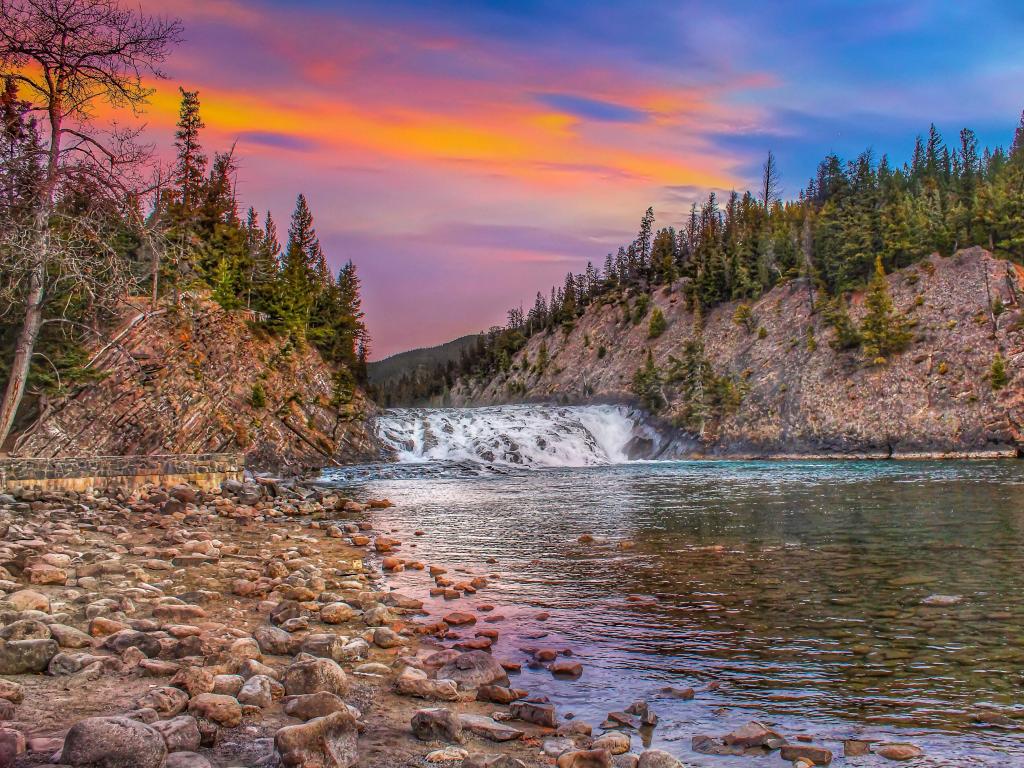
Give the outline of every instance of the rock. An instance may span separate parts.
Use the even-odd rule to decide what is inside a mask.
[[[346,603],[342,602],[334,602],[323,606],[320,610],[320,618],[324,623],[331,624],[339,624],[351,620],[357,615],[357,611]]]
[[[28,577],[28,581],[32,584],[37,585],[65,585],[68,579],[68,573],[65,569],[44,563],[38,563],[24,570],[24,574]]]
[[[245,683],[245,679],[240,675],[215,675],[213,682],[214,683],[212,693],[237,697],[242,688]]]
[[[276,686],[280,690],[281,684],[266,675],[255,675],[247,680],[236,697],[240,704],[256,706],[262,709],[268,707],[274,700],[273,691]]]
[[[658,722],[658,715],[651,709],[646,701],[635,701],[626,710],[627,713],[637,716],[640,720],[641,725],[646,726],[655,726]]]
[[[723,744],[745,748],[765,746],[774,741],[781,739],[780,735],[758,722],[753,721],[722,737]]]
[[[9,768],[13,766],[18,755],[23,754],[26,750],[26,740],[24,735],[19,731],[9,728],[0,728],[0,768]]]
[[[2,679],[0,679],[0,699],[4,699],[13,703],[18,704],[22,702],[24,698],[23,686],[18,682]]]
[[[292,655],[296,653],[301,643],[300,639],[277,627],[264,625],[259,627],[254,631],[253,635],[263,654],[278,655]]]
[[[804,759],[809,761],[815,765],[828,765],[832,762],[833,756],[832,752],[826,748],[818,746],[803,744],[799,745],[791,744],[786,744],[781,746],[780,751],[780,755],[783,760],[796,761],[800,759]]]
[[[661,692],[666,694],[670,697],[685,700],[692,700],[695,696],[695,690],[691,687],[681,688],[668,686],[661,689]]]
[[[844,753],[844,757],[852,757],[863,756],[869,754],[871,742],[870,741],[855,739],[848,739],[843,742]]]
[[[407,667],[396,680],[395,685],[396,691],[404,695],[413,696],[430,700],[454,701],[459,698],[457,686],[454,680],[437,680],[429,679],[426,673],[412,667]]]
[[[548,668],[553,675],[578,678],[583,675],[583,665],[579,662],[567,659],[559,659],[550,664]]]
[[[515,718],[544,727],[555,728],[557,724],[557,718],[555,707],[550,704],[541,704],[524,701],[516,701],[510,705],[510,714]]]
[[[242,716],[242,710],[240,702],[235,697],[210,693],[200,693],[189,702],[188,709],[189,714],[198,719],[205,719],[225,727],[236,727],[241,724]]]
[[[629,751],[631,744],[631,738],[629,734],[618,731],[611,731],[592,741],[591,745],[592,749],[599,750],[605,750],[614,755],[618,755],[623,754]]]
[[[324,691],[320,691],[315,693],[290,696],[284,699],[284,712],[290,716],[305,721],[328,715],[347,708],[347,706],[343,700],[334,694]]]
[[[482,685],[477,690],[477,701],[488,701],[506,705],[518,699],[523,698],[529,694],[525,690],[493,685]]]
[[[129,628],[125,623],[103,616],[94,616],[90,622],[89,627],[89,634],[94,637],[104,637]]]
[[[933,594],[921,600],[921,604],[926,606],[941,607],[948,607],[957,605],[963,602],[963,597],[959,595],[951,595]]]
[[[433,764],[451,762],[459,762],[465,760],[469,756],[466,750],[458,747],[448,746],[441,750],[436,750],[429,753],[424,757],[426,761]]]
[[[336,712],[324,717],[314,719],[305,724],[283,727],[276,733],[274,741],[282,765],[286,768],[349,768],[356,762],[358,732],[356,719],[346,710]]]
[[[890,760],[898,761],[902,761],[914,759],[923,756],[924,752],[920,748],[915,745],[907,743],[890,743],[880,745],[874,749],[875,754]]]
[[[167,749],[162,735],[152,727],[127,717],[88,717],[73,725],[66,735],[60,757],[60,763],[91,768],[162,768],[165,764]]]
[[[0,639],[11,641],[12,640],[18,640],[41,639],[46,640],[51,639],[52,634],[48,625],[34,619],[22,619],[11,623],[0,629]]]
[[[182,751],[169,754],[164,768],[212,768],[212,764],[203,756],[193,751]]]
[[[179,670],[171,679],[170,684],[184,689],[193,697],[199,694],[212,692],[214,685],[214,675],[211,670],[201,667],[186,667]]]
[[[542,744],[542,751],[546,757],[556,758],[562,754],[576,749],[575,743],[572,739],[564,738],[547,739]]]
[[[443,620],[447,625],[456,626],[471,625],[476,623],[476,617],[471,614],[460,612],[454,612],[445,616]]]
[[[25,589],[12,593],[6,597],[6,601],[10,603],[16,611],[40,611],[48,614],[50,610],[50,603],[49,598],[45,595],[37,591],[29,589]]]
[[[463,729],[458,717],[449,710],[441,708],[418,710],[411,719],[411,728],[414,735],[420,740],[428,741],[462,742]]]
[[[496,755],[473,755],[468,757],[463,764],[462,768],[527,768],[523,762],[509,755],[501,754]]]
[[[187,623],[192,620],[206,617],[206,611],[201,607],[196,605],[182,604],[166,604],[156,606],[153,610],[153,617],[159,620],[175,623]]]
[[[148,691],[136,700],[135,704],[136,708],[151,708],[157,712],[160,718],[169,718],[178,715],[188,707],[189,697],[186,692],[178,688],[166,686],[152,689]]]
[[[661,750],[654,749],[643,752],[639,757],[637,768],[683,768],[682,764],[674,757],[668,753]]]
[[[169,719],[156,721],[150,726],[161,734],[164,739],[168,752],[193,752],[200,748],[201,737],[197,721],[193,716],[184,715]]]
[[[454,680],[459,690],[475,689],[482,685],[495,684],[508,685],[508,677],[506,671],[489,653],[481,651],[472,651],[461,654],[452,661],[439,669],[437,675],[438,679]]]
[[[523,737],[523,731],[502,724],[489,717],[469,714],[459,714],[459,720],[464,730],[492,741],[501,742],[517,739]]]
[[[87,634],[76,628],[61,624],[51,624],[48,628],[51,635],[58,643],[61,648],[76,649],[91,647],[93,642],[93,638]]]
[[[31,673],[39,673],[45,671],[53,657],[58,653],[59,649],[58,643],[51,639],[34,639],[28,640],[0,641],[0,675],[13,675]]]
[[[148,658],[155,658],[161,653],[161,644],[157,638],[149,634],[129,629],[125,629],[117,632],[107,637],[103,644],[104,647],[117,653],[121,653],[128,648],[132,647],[137,648]]]
[[[348,690],[348,681],[343,670],[337,663],[329,659],[319,658],[295,662],[286,669],[283,679],[285,694],[290,696],[325,691],[343,698]]]
[[[383,649],[389,649],[399,647],[405,644],[405,639],[391,629],[384,627],[378,627],[374,629],[373,640],[374,644]]]
[[[613,768],[612,754],[604,749],[593,749],[591,750],[579,750],[563,753],[556,761],[556,768]]]

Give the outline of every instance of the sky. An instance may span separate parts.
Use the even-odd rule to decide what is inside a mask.
[[[149,136],[165,153],[170,148],[181,86],[199,91],[207,152],[236,145],[241,205],[271,211],[283,234],[298,192],[308,197],[321,241],[334,268],[353,259],[361,277],[373,359],[503,324],[508,307],[533,304],[533,296],[631,240],[646,207],[654,206],[659,226],[680,225],[691,203],[715,191],[755,188],[766,152],[773,151],[783,172],[783,193],[794,197],[827,151],[849,158],[868,147],[901,163],[932,121],[950,142],[968,125],[989,145],[1008,144],[1024,103],[1024,2],[759,2],[701,3],[682,0],[372,0],[142,0],[145,12],[181,17],[185,31],[145,116]]]

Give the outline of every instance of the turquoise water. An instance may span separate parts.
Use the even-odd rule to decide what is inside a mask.
[[[512,685],[548,695],[560,708],[597,725],[607,712],[646,698],[662,720],[649,738],[693,765],[779,765],[778,754],[763,758],[706,756],[690,751],[693,734],[721,735],[754,718],[772,725],[789,737],[806,734],[837,753],[836,765],[886,765],[877,757],[841,759],[843,738],[912,741],[929,755],[915,765],[1024,766],[1024,566],[1024,462],[996,462],[697,462],[641,463],[579,469],[489,470],[478,465],[415,464],[351,468],[326,475],[326,481],[364,497],[388,496],[397,506],[371,514],[376,528],[401,533],[403,556],[473,574],[494,574],[489,588],[458,601],[428,600],[434,614],[492,604],[505,621],[477,626],[501,630],[494,655],[526,663],[525,647],[569,648],[586,669],[580,680],[554,680],[546,671],[525,668]],[[404,571],[390,580],[405,593],[425,598],[432,581],[424,571]],[[659,689],[668,685],[697,689],[692,701],[667,698]],[[584,532],[596,537],[592,545],[577,541]]]

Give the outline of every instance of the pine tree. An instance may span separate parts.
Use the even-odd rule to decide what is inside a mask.
[[[867,358],[875,363],[884,363],[888,356],[905,350],[912,337],[902,316],[894,311],[884,268],[880,256],[876,258],[874,275],[869,285],[865,300],[867,311],[859,329],[862,350]]]
[[[197,91],[189,91],[179,87],[181,99],[175,142],[178,151],[175,169],[175,181],[178,187],[180,204],[185,211],[189,211],[195,203],[195,197],[203,182],[207,161],[199,141],[199,133],[205,126],[200,116],[200,105]]]
[[[309,324],[310,314],[319,292],[314,265],[323,256],[314,227],[312,216],[305,195],[299,194],[288,231],[288,241],[282,262],[280,284],[277,294],[277,315],[285,328],[304,338]]]
[[[993,359],[990,369],[990,384],[993,390],[999,390],[1003,388],[1008,384],[1009,378],[1006,366],[1006,362],[1001,353],[997,351]]]

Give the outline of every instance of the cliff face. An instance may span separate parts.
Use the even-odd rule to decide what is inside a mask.
[[[694,452],[723,455],[893,455],[1012,452],[1024,444],[1024,270],[974,247],[947,258],[936,256],[888,276],[894,304],[911,322],[914,339],[907,351],[894,356],[884,365],[870,365],[858,351],[835,351],[828,343],[835,335],[820,310],[812,313],[807,285],[800,281],[776,287],[751,305],[753,321],[748,328],[733,320],[737,302],[717,306],[704,319],[704,349],[715,374],[736,380],[742,399],[732,410],[709,420],[694,444]],[[597,303],[589,307],[570,333],[536,334],[513,362],[512,371],[487,382],[461,381],[453,392],[454,405],[480,405],[522,400],[591,401],[633,401],[632,378],[650,348],[658,366],[668,366],[670,354],[678,358],[695,325],[681,293],[658,289],[651,304],[664,312],[668,329],[656,339],[649,339],[647,318],[634,326],[621,303]],[[997,349],[1006,360],[1009,384],[994,391],[988,376]],[[684,407],[679,394],[666,387],[667,405],[659,415],[669,422],[681,423]],[[523,366],[523,359],[536,363],[543,342],[551,360],[541,373]],[[856,324],[864,316],[863,295],[854,296],[849,314]],[[989,308],[998,297],[1006,310],[994,318]]]
[[[334,374],[313,347],[292,348],[252,323],[246,312],[227,312],[212,302],[190,297],[177,308],[148,313],[141,308],[128,313],[112,341],[96,350],[91,368],[99,374],[98,380],[52,406],[15,442],[15,454],[44,457],[76,455],[89,456],[169,453],[245,452],[249,467],[290,473],[376,457],[380,451],[367,422],[375,408],[359,390],[348,404],[334,406]]]

